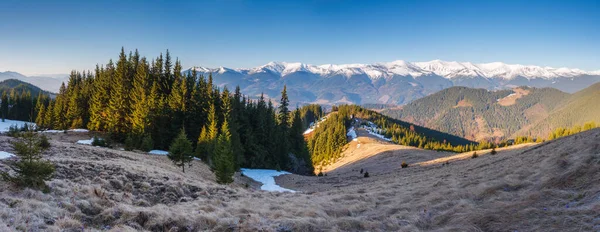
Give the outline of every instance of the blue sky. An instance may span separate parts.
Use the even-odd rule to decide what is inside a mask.
[[[212,1],[46,1],[2,0],[0,4],[0,71],[12,70],[27,74],[66,73],[73,69],[91,69],[98,63],[102,64],[117,56],[122,45],[129,50],[138,48],[144,56],[154,57],[167,49],[182,60],[184,67],[196,66],[241,68],[258,66],[271,61],[303,62],[313,64],[371,63],[397,60],[424,61],[439,59],[452,61],[491,62],[497,61],[545,66],[579,68],[586,70],[600,70],[600,3],[596,1],[449,1],[343,1],[339,0],[275,1],[248,0]]]

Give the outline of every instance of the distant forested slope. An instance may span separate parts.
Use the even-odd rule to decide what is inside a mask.
[[[493,139],[498,140],[511,137],[517,132],[546,117],[564,102],[571,95],[552,88],[538,88],[520,87],[512,90],[490,91],[483,89],[476,89],[464,87],[452,87],[415,101],[398,109],[384,110],[382,113],[391,117],[403,120],[444,132],[473,140]]]

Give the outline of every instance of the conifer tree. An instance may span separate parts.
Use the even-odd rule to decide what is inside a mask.
[[[2,122],[4,122],[8,114],[9,107],[9,103],[8,96],[5,91],[2,94],[0,106],[0,110],[2,111]]]
[[[190,163],[193,159],[193,155],[192,146],[191,142],[187,138],[187,136],[184,129],[181,129],[180,133],[175,139],[171,145],[169,151],[168,158],[172,160],[173,163],[179,167],[182,167],[182,172],[185,172],[185,166]]]
[[[221,129],[221,133],[218,137],[217,143],[215,151],[215,173],[218,183],[224,184],[233,182],[233,175],[235,171],[233,161],[233,151],[231,145],[229,129],[227,120],[225,120],[223,124]]]
[[[29,187],[37,189],[41,189],[47,191],[46,181],[50,180],[55,170],[54,165],[48,161],[42,160],[42,153],[46,147],[42,147],[40,134],[33,132],[32,127],[31,130],[21,133],[16,141],[12,142],[12,146],[19,159],[9,164],[9,167],[17,174],[13,176],[6,172],[0,172],[0,176],[6,181],[9,181],[21,187]]]
[[[215,106],[214,105],[214,104],[210,106],[208,118],[208,142],[206,147],[207,153],[207,162],[212,168],[214,160],[215,146],[217,141],[218,131]]]
[[[122,141],[124,134],[128,132],[127,123],[127,115],[129,110],[128,105],[128,101],[129,97],[127,93],[128,81],[128,62],[123,48],[122,47],[114,76],[112,79],[111,84],[113,87],[110,98],[108,108],[108,117],[107,130],[117,139]]]
[[[212,141],[210,139],[205,125],[203,128],[202,126],[201,132],[199,136],[195,151],[195,157],[199,158],[203,161],[207,163],[210,150],[210,145]]]
[[[133,80],[133,87],[130,93],[131,105],[130,122],[132,126],[132,133],[138,136],[140,136],[144,134],[150,122],[149,123],[150,106],[148,105],[150,102],[148,98],[149,90],[148,79],[149,81],[149,68],[147,63],[146,58],[141,58],[136,69],[136,73]]]

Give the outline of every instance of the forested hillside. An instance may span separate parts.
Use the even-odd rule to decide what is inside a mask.
[[[561,127],[567,128],[581,125],[585,123],[600,123],[600,82],[573,94],[561,102],[560,106],[558,107],[544,119],[534,124],[530,129],[519,131],[519,133],[524,134],[530,133],[533,134],[547,134],[551,131]]]
[[[34,107],[39,103],[48,102],[50,94],[31,84],[14,79],[9,79],[0,82],[0,93],[1,97],[0,102],[0,112],[2,119],[8,119],[24,121],[33,121],[35,118],[37,113]]]
[[[355,118],[373,123],[378,129],[383,137],[388,138],[391,142],[402,145],[417,147],[430,150],[434,150],[460,152],[490,148],[493,146],[491,143],[483,142],[479,144],[456,136],[426,128],[398,120],[390,118],[374,111],[370,110],[354,105],[343,105],[338,107],[334,107],[333,111],[325,121],[321,122],[314,132],[314,136],[310,137],[308,141],[308,147],[311,154],[311,158],[314,166],[326,165],[334,162],[340,158],[344,146],[347,142],[347,132],[351,128],[351,124],[355,123]]]
[[[415,101],[398,109],[383,110],[383,114],[400,119],[476,141],[491,139],[498,141],[502,139],[511,138],[517,131],[545,118],[562,103],[564,99],[568,98],[569,94],[550,88],[539,88],[520,87],[512,90],[490,91],[483,89],[475,89],[463,87],[452,87]]]
[[[72,72],[67,85],[62,85],[56,98],[39,102],[36,111],[36,122],[39,128],[54,129],[80,128],[85,127],[91,130],[106,132],[111,140],[125,143],[132,148],[143,148],[168,149],[182,129],[189,142],[193,141],[194,155],[214,167],[216,161],[222,160],[221,155],[233,156],[225,161],[236,168],[243,167],[279,169],[302,173],[312,173],[312,167],[302,134],[305,128],[301,115],[307,118],[311,117],[304,111],[289,112],[289,100],[284,85],[279,105],[276,109],[268,98],[261,97],[257,100],[253,100],[242,94],[238,87],[232,92],[226,87],[221,89],[214,86],[212,76],[205,77],[193,71],[183,75],[180,60],[173,60],[168,52],[150,60],[140,56],[137,50],[128,54],[122,49],[117,62],[110,61],[105,65],[97,65],[94,72]]]

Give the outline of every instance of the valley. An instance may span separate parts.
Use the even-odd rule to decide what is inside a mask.
[[[293,174],[276,177],[276,183],[286,188],[293,189],[296,193],[261,192],[260,184],[236,172],[233,185],[218,185],[207,164],[194,160],[184,174],[165,157],[78,144],[72,142],[87,135],[78,133],[56,134],[51,141],[52,146],[45,157],[57,165],[56,177],[47,184],[54,190],[48,194],[30,190],[21,191],[14,188],[0,189],[0,226],[3,230],[20,229],[52,231],[57,230],[115,231],[212,230],[255,231],[318,231],[333,230],[356,231],[428,231],[432,230],[489,231],[518,230],[522,231],[551,230],[569,231],[594,230],[600,228],[600,219],[597,213],[600,208],[600,187],[597,172],[600,168],[600,128],[539,144],[531,144],[499,149],[496,155],[476,151],[482,155],[476,159],[455,157],[452,153],[430,151],[391,144],[358,128],[357,140],[348,143],[340,161],[326,168],[326,176],[301,176]],[[12,138],[0,135],[0,150],[12,151],[8,143]],[[366,179],[359,169],[367,170],[371,175]],[[404,160],[410,165],[407,169],[399,166]]]

